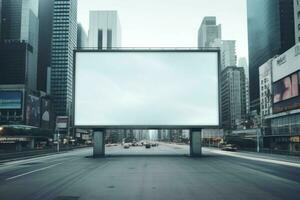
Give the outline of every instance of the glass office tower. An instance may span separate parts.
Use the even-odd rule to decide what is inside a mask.
[[[282,53],[293,46],[295,44],[294,29],[294,17],[293,0],[247,0],[248,23],[249,61],[250,96],[251,106],[251,110],[259,110],[259,67],[271,58]]]
[[[76,47],[77,39],[77,0],[55,0],[54,3],[53,24],[52,41],[52,48],[51,71],[51,95],[53,98],[56,115],[70,115],[72,108],[72,90],[73,68],[73,51]]]

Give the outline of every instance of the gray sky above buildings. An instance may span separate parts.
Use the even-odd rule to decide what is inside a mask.
[[[237,57],[248,57],[247,21],[246,0],[157,0],[78,0],[78,21],[82,24],[87,32],[89,24],[89,10],[117,10],[120,18],[122,35],[122,47],[197,47],[197,36],[200,25],[204,16],[217,16],[217,23],[222,24],[222,39],[237,40]]]

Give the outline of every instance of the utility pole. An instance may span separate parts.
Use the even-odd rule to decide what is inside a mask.
[[[258,154],[260,151],[260,147],[259,143],[260,145],[259,131],[259,130],[256,131],[257,137],[257,150]]]
[[[61,151],[60,150],[60,137],[59,128],[57,128],[57,152]]]

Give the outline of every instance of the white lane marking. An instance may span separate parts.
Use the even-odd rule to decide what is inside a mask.
[[[47,160],[54,158],[64,157],[67,156],[78,155],[87,153],[87,152],[91,150],[89,149],[83,148],[85,149],[76,149],[72,151],[68,152],[63,152],[56,154],[40,156],[31,158],[26,158],[22,160],[10,161],[2,163],[4,164],[0,168],[6,166],[16,165],[26,163],[38,161],[42,161]],[[79,154],[78,152],[79,150]]]
[[[42,168],[31,171],[21,174],[5,179],[8,180],[6,181],[14,179],[27,175],[40,171],[42,171],[53,167],[59,165],[63,163],[63,162],[55,164]]]
[[[207,150],[207,149],[205,150],[213,153],[225,155],[235,157],[251,160],[259,161],[264,162],[275,164],[283,165],[288,166],[300,168],[300,164],[291,162],[276,160],[264,158],[254,157],[246,156],[233,153],[229,152],[224,152],[217,150]]]

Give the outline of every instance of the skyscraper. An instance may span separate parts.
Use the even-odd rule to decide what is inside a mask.
[[[0,27],[1,32],[0,37],[1,43],[0,45],[2,57],[0,62],[1,66],[0,77],[0,84],[23,84],[27,89],[36,90],[37,68],[38,39],[38,0],[20,0],[16,1],[6,0],[2,0],[1,5],[1,29]],[[11,54],[7,54],[9,50]]]
[[[236,49],[236,41],[234,40],[223,40],[222,43],[223,41],[222,49],[221,49],[223,54],[223,58],[225,67],[230,66],[236,66],[237,62]]]
[[[293,0],[247,0],[248,29],[249,65],[250,92],[251,110],[259,110],[260,103],[259,102],[259,67],[268,60],[274,56],[282,53],[294,45],[295,41]]]
[[[51,41],[52,37],[53,11],[54,0],[39,0],[39,35],[38,58],[37,79],[37,86],[38,90],[41,90],[45,92],[47,91],[47,70],[51,65]]]
[[[72,91],[73,69],[73,51],[76,47],[77,39],[77,0],[54,0],[53,30],[52,35],[52,48],[51,55],[52,53],[51,64],[51,95],[53,98],[55,111],[57,115],[70,115],[72,108]]]
[[[245,86],[245,81],[244,68],[233,66],[228,66],[222,71],[221,76],[221,80],[222,84],[221,89],[221,102],[222,124],[224,129],[231,130],[239,127],[242,123],[245,118],[246,111]]]
[[[2,0],[0,3],[0,32],[1,30],[0,37],[0,123],[9,124],[25,124],[33,126],[39,126],[39,97],[34,95],[36,92],[37,68],[38,38],[38,28],[39,24],[38,15],[38,0]]]
[[[296,43],[300,42],[300,0],[294,0],[294,12],[295,28],[295,39]]]
[[[221,58],[221,71],[223,71],[226,67],[231,66],[236,66],[237,61],[236,50],[236,41],[234,40],[226,40],[216,39],[212,42],[211,42],[209,47],[216,47],[220,48]]]
[[[244,68],[245,78],[245,87],[246,109],[246,113],[249,114],[250,112],[250,104],[249,87],[249,70],[246,58],[244,57],[240,58],[239,57],[238,66],[239,67],[240,67]]]
[[[88,47],[88,37],[86,33],[81,24],[78,24],[77,27],[77,48],[81,48]]]
[[[89,26],[89,35],[88,33],[89,47],[91,47],[101,49],[109,49],[113,47],[121,47],[121,29],[117,11],[90,11]]]
[[[198,47],[211,47],[211,43],[212,43],[217,39],[221,39],[221,27],[220,23],[218,26],[216,23],[216,17],[211,16],[207,16],[206,18],[205,16],[198,31]]]

